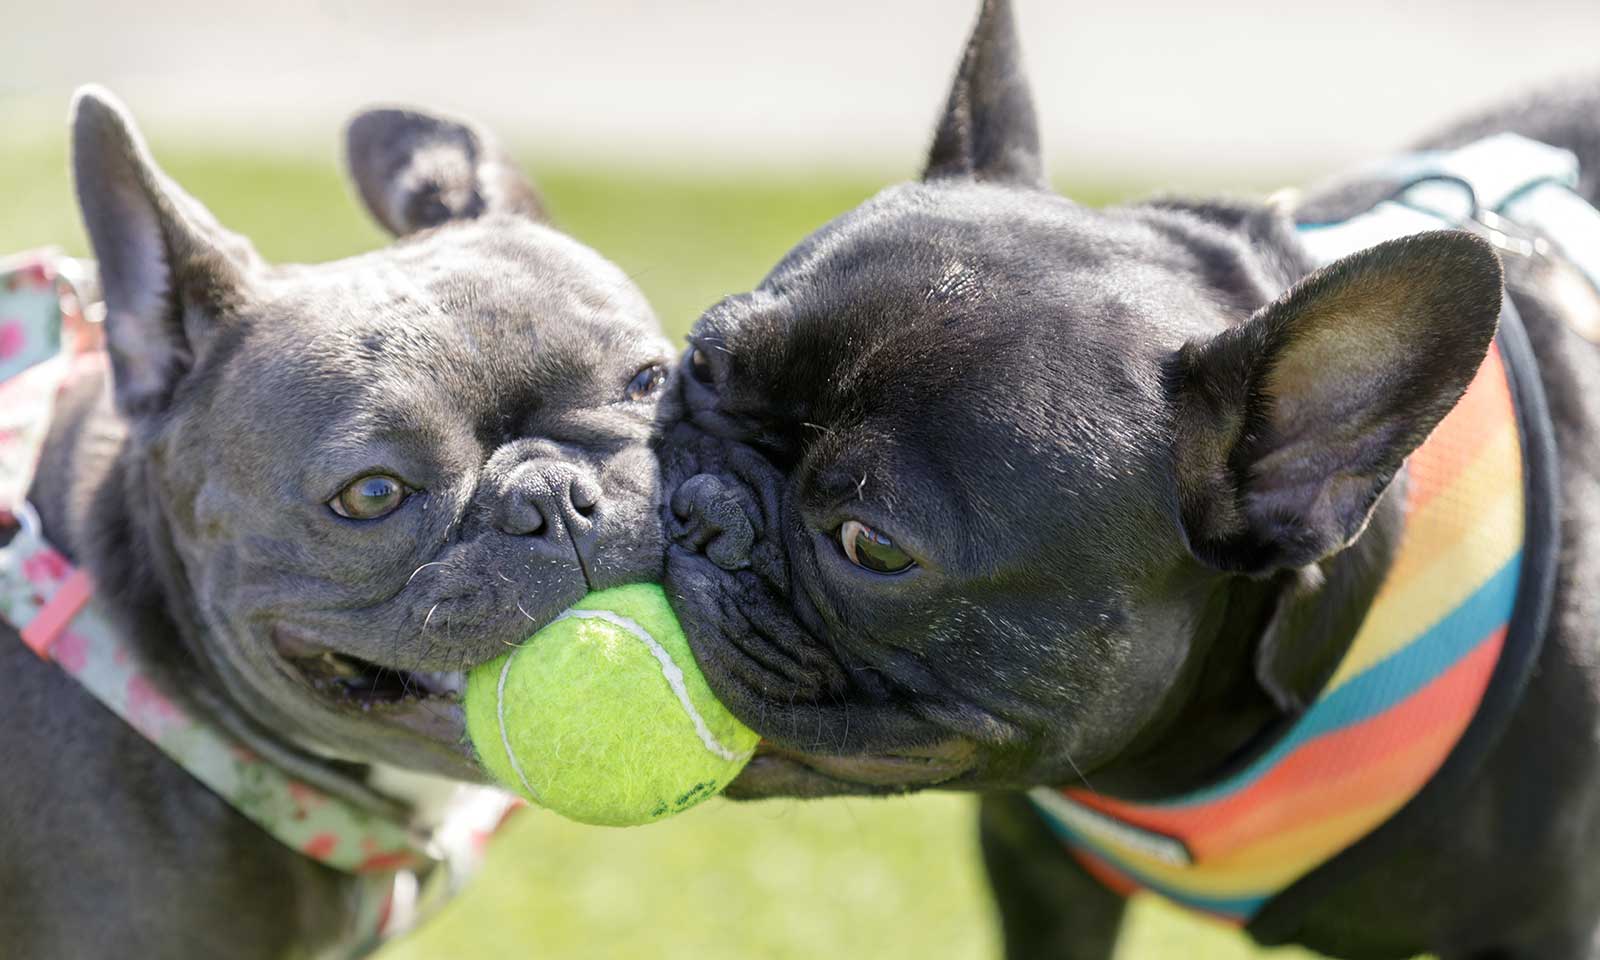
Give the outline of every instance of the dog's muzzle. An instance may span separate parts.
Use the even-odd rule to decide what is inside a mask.
[[[670,506],[677,523],[672,524],[671,536],[676,544],[702,553],[721,569],[731,571],[748,567],[757,532],[749,513],[737,493],[720,479],[710,474],[696,474],[681,484],[672,496]]]

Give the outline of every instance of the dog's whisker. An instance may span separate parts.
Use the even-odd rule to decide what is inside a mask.
[[[406,581],[408,587],[417,575],[427,568],[435,566],[447,566],[447,561],[431,561],[422,564],[416,568]]]
[[[515,603],[518,611],[527,619],[531,622],[537,624],[537,620],[522,607],[520,600],[516,600]]]
[[[1089,780],[1086,775],[1071,756],[1070,753],[1063,748],[1063,754],[1072,768],[1084,785],[1086,789],[1098,796],[1099,792],[1092,784]]]

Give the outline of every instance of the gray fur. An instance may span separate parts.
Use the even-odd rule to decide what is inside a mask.
[[[624,396],[639,370],[664,361],[667,348],[645,299],[616,265],[542,223],[537,196],[483,131],[456,122],[388,108],[358,117],[349,131],[352,172],[375,215],[402,238],[388,248],[329,264],[281,266],[265,262],[159,171],[125,111],[105,92],[87,89],[74,101],[73,163],[84,219],[103,276],[113,377],[78,384],[59,408],[32,493],[51,539],[94,575],[104,601],[161,687],[300,776],[378,812],[406,811],[365,784],[366,765],[380,763],[467,780],[483,777],[466,743],[459,700],[447,693],[363,704],[305,669],[302,655],[332,651],[388,671],[457,672],[500,655],[591,589],[660,576],[653,396]],[[0,628],[0,657],[14,695],[0,699],[0,745],[10,785],[0,798],[0,945],[15,956],[282,956],[315,949],[352,922],[353,882],[284,848],[123,726],[54,667],[31,658],[9,628]],[[358,522],[336,515],[328,504],[350,479],[376,470],[395,475],[416,491],[386,518]]]

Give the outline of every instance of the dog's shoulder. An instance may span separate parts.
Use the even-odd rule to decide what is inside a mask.
[[[344,923],[342,885],[349,880],[285,848],[170,761],[56,667],[34,656],[11,626],[0,623],[0,673],[9,692],[0,699],[0,760],[7,772],[5,789],[0,791],[0,887],[12,892],[0,906],[0,941],[19,956],[151,955],[170,944],[185,943],[196,955],[277,957],[296,944],[332,939]],[[141,914],[138,925],[128,926],[125,916],[100,904],[122,900],[130,883],[147,892],[141,901],[158,907]],[[206,843],[186,843],[176,839],[203,831]]]

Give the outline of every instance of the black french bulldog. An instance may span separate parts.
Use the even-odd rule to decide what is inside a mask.
[[[1404,516],[1390,489],[1407,458],[1462,395],[1497,331],[1503,269],[1491,245],[1460,230],[1422,234],[1350,256],[1316,275],[1287,214],[1270,205],[1170,201],[1093,211],[1048,192],[1009,5],[988,0],[959,70],[921,181],[892,187],[803,240],[755,290],[714,305],[695,326],[679,380],[683,408],[663,447],[668,586],[712,687],[767,743],[728,794],[747,797],[890,793],[931,786],[983,791],[982,838],[1011,956],[1104,959],[1113,952],[1125,905],[1076,864],[1020,790],[1087,783],[1110,796],[1171,796],[1204,782],[1311,701],[1349,643],[1388,565]],[[1593,288],[1559,282],[1568,266],[1548,255],[1509,261],[1504,282],[1526,328],[1554,426],[1562,507],[1553,611],[1533,677],[1498,741],[1434,816],[1391,832],[1383,859],[1328,890],[1294,927],[1273,936],[1342,957],[1600,958],[1600,347],[1575,333],[1574,318],[1600,312]],[[1467,122],[1426,144],[1446,147],[1507,130],[1575,151],[1591,179],[1600,169],[1600,85],[1543,95]]]
[[[539,197],[487,134],[468,124],[390,108],[361,114],[347,131],[350,170],[371,213],[400,239],[381,251],[317,266],[270,266],[156,168],[127,114],[106,93],[86,90],[75,100],[72,168],[104,289],[111,374],[81,384],[61,400],[31,495],[48,538],[88,569],[160,686],[298,777],[364,808],[404,816],[410,803],[367,782],[374,769],[396,767],[465,780],[484,779],[464,742],[460,674],[524,638],[593,588],[659,577],[662,551],[652,429],[671,353],[643,296],[617,266],[544,224]],[[299,856],[243,817],[0,626],[0,662],[8,692],[0,701],[0,951],[10,957],[311,956],[350,929],[353,879]]]

